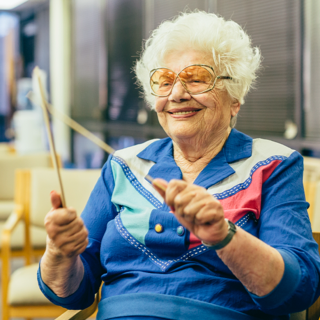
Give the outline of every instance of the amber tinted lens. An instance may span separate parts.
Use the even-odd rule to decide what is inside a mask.
[[[184,69],[179,73],[179,77],[185,87],[187,88],[188,92],[196,94],[207,90],[213,87],[215,77],[211,70],[207,67],[203,66],[197,66],[193,65],[188,67]],[[152,91],[157,95],[161,96],[165,96],[170,92],[176,78],[176,74],[172,71],[168,69],[164,68],[159,69],[155,70],[150,79],[150,83]]]
[[[158,69],[151,75],[150,82],[151,88],[153,92],[157,95],[164,95],[168,94],[171,89],[175,79],[176,75],[173,71],[170,70],[165,68],[160,68],[162,69]]]
[[[209,68],[200,66],[190,66],[181,71],[179,75],[180,78],[182,82],[183,82],[190,93],[199,93],[204,91],[212,87],[214,82],[214,76],[209,70]]]

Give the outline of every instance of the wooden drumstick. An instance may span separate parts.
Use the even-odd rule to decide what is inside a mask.
[[[35,67],[34,72],[34,74],[38,82],[41,98],[41,102],[40,104],[43,111],[44,118],[48,137],[50,148],[51,157],[53,162],[54,167],[56,171],[60,188],[60,194],[62,207],[66,208],[66,204],[63,186],[58,163],[53,137],[51,129],[50,124],[48,113],[46,105],[46,101],[44,88],[42,83],[40,71],[38,67]]]
[[[97,145],[109,154],[115,154],[115,150],[114,149],[91,132],[82,126],[71,118],[64,114],[60,112],[56,109],[46,100],[43,91],[42,99],[42,104],[44,104],[47,111],[54,116],[80,134],[87,138],[91,141]],[[149,174],[144,177],[151,183],[155,180]],[[159,184],[155,183],[161,190],[166,191],[166,187]],[[142,171],[131,165],[137,171],[143,176],[145,175]],[[32,100],[29,93],[28,98]],[[41,85],[42,83],[40,78]],[[42,88],[43,90],[43,85]],[[51,134],[51,129],[50,132]]]
[[[46,101],[46,105],[48,110],[50,114],[57,118],[77,132],[87,138],[105,151],[110,154],[114,154],[115,150],[110,146],[91,132],[82,126],[71,118],[55,109],[51,104]],[[150,175],[146,175],[145,178],[151,183],[153,183],[154,179]],[[164,191],[166,191],[166,187],[161,185],[157,183],[155,183],[158,187]],[[131,165],[131,166],[143,176],[144,174],[142,171],[137,168]]]

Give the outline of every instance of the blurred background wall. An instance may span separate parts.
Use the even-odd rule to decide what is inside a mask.
[[[254,45],[260,47],[263,57],[263,66],[255,89],[250,92],[239,114],[237,129],[255,137],[269,138],[289,146],[306,155],[320,157],[320,89],[320,2],[316,0],[270,0],[266,1],[244,0],[50,0],[29,0],[18,7],[0,12],[0,140],[12,140],[11,119],[15,110],[33,108],[25,97],[25,92],[31,86],[30,78],[33,67],[38,64],[46,73],[49,100],[57,107],[117,149],[139,143],[151,138],[163,138],[165,134],[159,125],[155,114],[147,108],[137,89],[132,68],[139,55],[143,41],[162,21],[173,17],[181,11],[198,9],[219,14],[226,19],[232,19],[241,25],[251,37]],[[53,121],[57,147],[66,166],[85,167],[101,167],[107,155],[95,146],[57,121]]]

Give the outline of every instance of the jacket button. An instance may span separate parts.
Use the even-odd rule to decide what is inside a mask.
[[[163,226],[160,224],[156,224],[155,226],[155,230],[157,233],[161,233],[163,230]]]
[[[179,236],[183,236],[185,232],[184,227],[183,226],[179,226],[177,229],[177,233]]]

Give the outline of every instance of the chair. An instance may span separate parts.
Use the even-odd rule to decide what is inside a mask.
[[[1,179],[0,188],[0,220],[5,220],[9,215],[13,207],[14,191],[14,174],[15,170],[19,168],[24,169],[24,168],[47,167],[52,167],[51,157],[49,153],[42,153],[26,155],[19,155],[12,153],[0,153],[0,175]]]
[[[7,143],[0,143],[0,156],[4,154],[14,154],[16,152],[14,147]]]
[[[58,320],[85,320],[89,318],[90,316],[95,315],[96,315],[97,311],[98,304],[100,299],[100,295],[99,292],[96,296],[94,301],[92,305],[85,309],[81,310],[69,310],[65,312],[57,318],[55,319]],[[299,319],[294,319],[297,320],[301,320]]]
[[[0,184],[0,233],[6,220],[14,209],[14,176],[15,170],[19,168],[52,167],[51,157],[49,153],[42,153],[26,155],[19,155],[12,153],[8,153],[4,154],[0,154],[0,175],[1,179]],[[20,256],[24,244],[23,239],[23,235],[25,231],[23,223],[22,221],[17,227],[13,236],[11,244],[13,250],[12,255],[13,257]],[[45,247],[45,235],[42,230],[37,227],[34,227],[32,241],[35,247]],[[0,243],[0,249],[1,247],[1,241]]]
[[[309,216],[312,226],[314,225],[315,213],[316,212],[315,207],[317,198],[316,195],[317,190],[317,186],[320,181],[320,159],[316,158],[308,157],[304,157],[304,173],[303,180],[305,192],[306,200],[309,202],[310,206],[308,210]],[[320,230],[317,229],[316,231],[320,231]]]
[[[36,276],[36,272],[38,267],[38,263],[30,264],[38,252],[31,246],[31,228],[36,227],[44,229],[44,217],[51,207],[49,194],[52,189],[59,190],[58,185],[58,180],[54,169],[46,168],[36,168],[38,169],[21,170],[17,170],[16,175],[16,186],[15,209],[7,220],[2,232],[2,253],[3,257],[2,276],[2,303],[3,308],[2,313],[2,319],[7,320],[12,317],[34,318],[53,317],[57,317],[63,313],[65,309],[54,305],[45,298],[38,287]],[[100,174],[100,170],[71,170],[61,169],[61,174],[67,205],[73,206],[79,214],[81,213]],[[12,255],[12,250],[10,244],[11,238],[20,221],[24,221],[26,226],[25,241],[25,246],[23,252],[27,266],[18,269],[10,275],[10,259]]]
[[[314,191],[313,210],[313,214],[312,227],[313,231],[320,232],[320,181],[317,181],[314,185]]]

